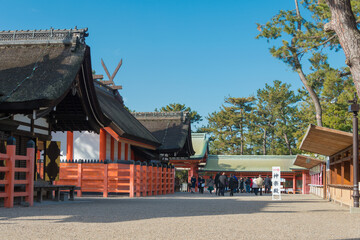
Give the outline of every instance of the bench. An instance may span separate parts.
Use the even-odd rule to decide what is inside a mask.
[[[53,196],[55,196],[54,200],[56,201],[60,201],[60,192],[63,191],[69,191],[69,196],[70,194],[69,200],[73,201],[74,199],[74,194],[75,190],[77,190],[81,188],[71,185],[49,185],[44,184],[40,185],[35,185],[34,188],[34,192],[38,193],[37,194],[36,202],[42,202],[43,198],[42,196],[42,192],[45,191],[47,196],[52,199],[53,193],[54,191],[55,195]]]

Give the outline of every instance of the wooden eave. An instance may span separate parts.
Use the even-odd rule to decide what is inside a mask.
[[[322,163],[326,163],[324,162],[326,161],[318,159],[303,155],[297,155],[295,159],[293,164],[297,166],[303,167],[309,169],[318,165]]]
[[[354,134],[338,130],[322,127],[317,126],[310,124],[304,137],[299,148],[301,150],[319,154],[327,156],[331,156],[335,154],[352,145],[353,135]]]
[[[112,137],[118,141],[119,141],[131,144],[132,145],[144,148],[146,149],[155,150],[157,149],[157,146],[152,145],[137,141],[126,138],[121,137],[118,133],[117,133],[110,127],[104,127],[105,131],[109,133]]]

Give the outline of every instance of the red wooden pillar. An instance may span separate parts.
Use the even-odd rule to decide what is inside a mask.
[[[134,192],[135,176],[135,166],[134,164],[130,164],[130,176],[129,191],[129,197],[132,198],[134,197]]]
[[[153,167],[154,166],[150,165],[148,167],[147,165],[148,173],[148,195],[151,196],[152,196],[153,186]]]
[[[78,177],[77,186],[78,187],[81,189],[77,190],[77,196],[80,197],[82,196],[82,189],[81,191],[82,187],[82,164],[80,163],[78,163],[77,168],[78,166],[77,177]],[[75,162],[74,164],[76,164]]]
[[[106,160],[106,133],[105,129],[101,128],[100,131],[100,145],[99,160],[102,161]]]
[[[103,197],[106,197],[107,199],[108,195],[108,164],[103,164],[104,168],[103,167],[104,171],[104,175],[103,188]]]
[[[73,151],[73,140],[74,142],[73,136],[73,132],[69,131],[67,131],[67,146],[66,159],[68,160],[72,160],[74,158]]]
[[[293,176],[293,194],[297,193],[296,192],[296,173],[294,173]]]
[[[7,141],[7,147],[6,152],[9,158],[6,162],[6,167],[8,167],[8,171],[5,175],[5,179],[7,182],[7,187],[5,187],[5,190],[6,196],[4,200],[4,207],[8,208],[12,208],[13,206],[14,201],[14,197],[15,167],[15,161],[16,147],[16,143],[15,138],[10,137],[13,139]]]

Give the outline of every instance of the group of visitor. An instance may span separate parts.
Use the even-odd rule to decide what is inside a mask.
[[[198,185],[199,193],[203,194],[205,186],[211,195],[215,189],[215,194],[219,196],[224,196],[225,192],[229,191],[231,197],[236,193],[253,193],[256,195],[262,195],[264,187],[264,191],[265,194],[271,193],[271,189],[272,183],[271,179],[268,175],[264,180],[260,175],[257,177],[246,177],[238,179],[233,173],[228,177],[225,172],[221,173],[219,171],[213,180],[212,175],[206,182],[203,176],[199,176],[197,180],[195,176],[192,176],[189,185],[191,193],[195,193],[196,186]]]

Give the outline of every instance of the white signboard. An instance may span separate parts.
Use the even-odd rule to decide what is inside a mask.
[[[280,167],[272,167],[272,200],[281,200],[281,182]]]

